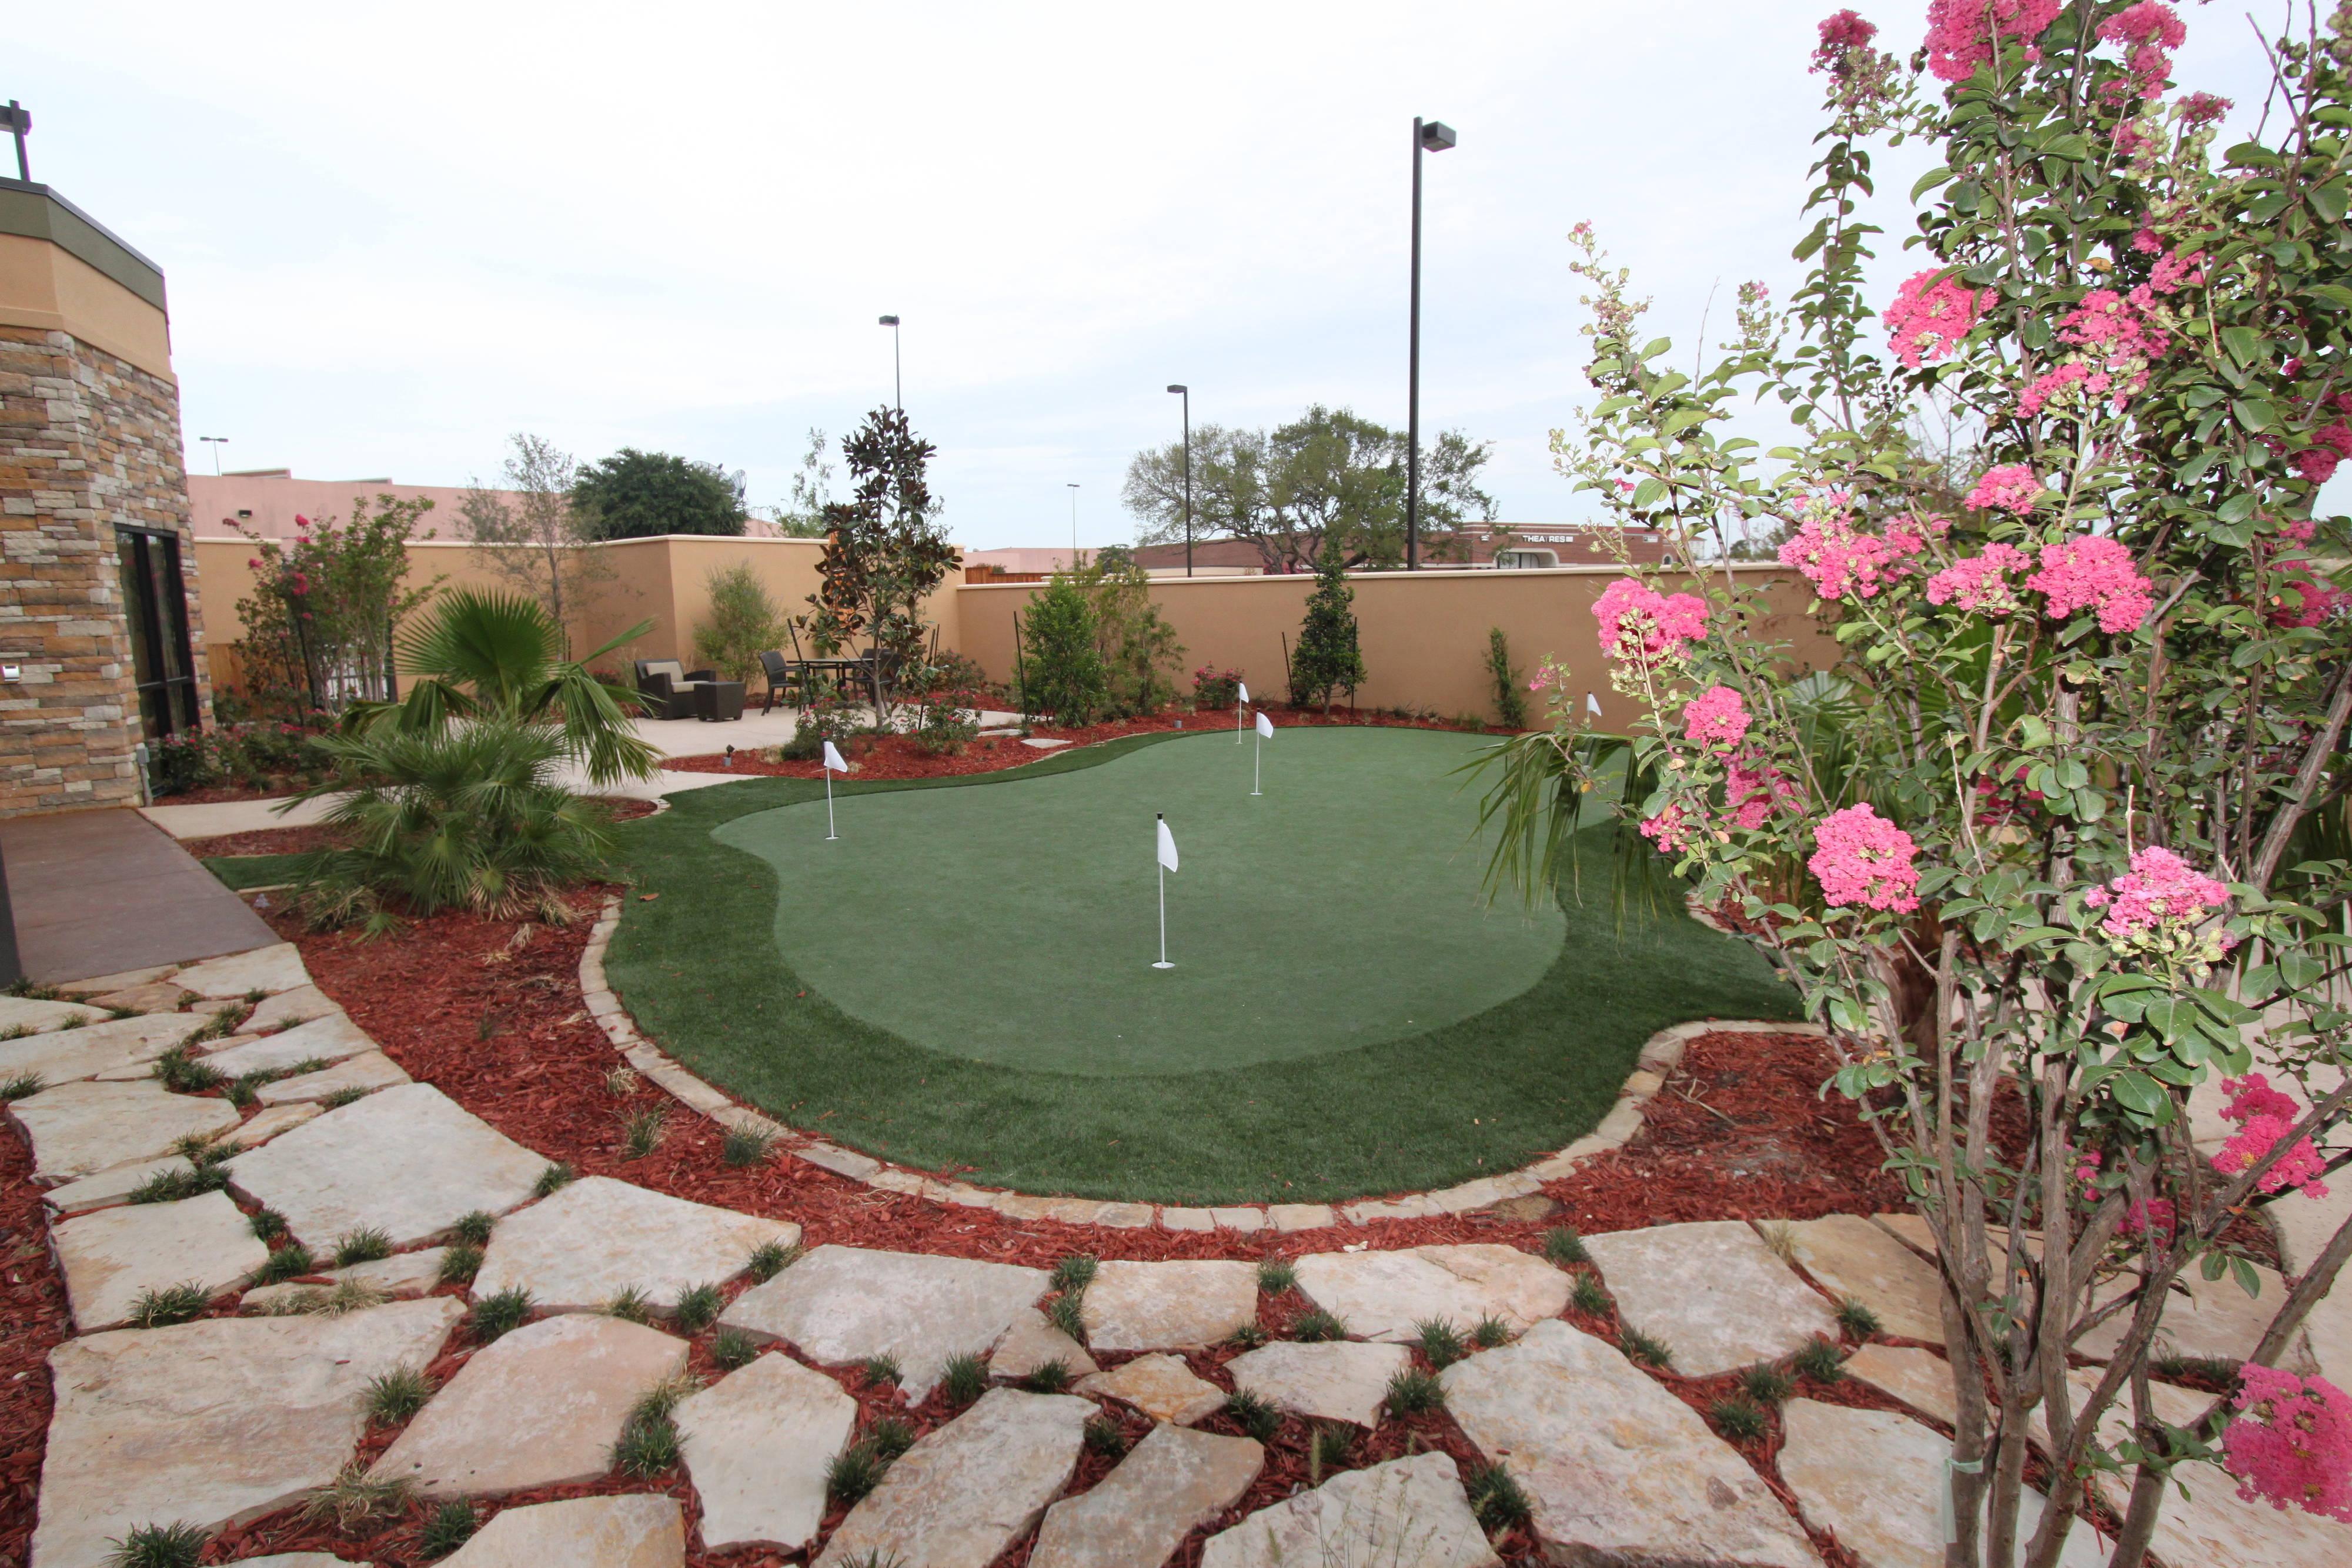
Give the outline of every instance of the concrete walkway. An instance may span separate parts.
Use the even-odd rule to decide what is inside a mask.
[[[28,979],[49,984],[253,950],[273,945],[278,938],[244,903],[156,827],[129,810],[104,810],[18,817],[0,821],[0,852],[5,854],[20,955]]]

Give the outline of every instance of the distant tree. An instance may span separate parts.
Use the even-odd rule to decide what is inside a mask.
[[[782,612],[750,563],[740,563],[710,570],[706,580],[710,601],[709,612],[697,624],[694,635],[695,658],[699,664],[715,669],[721,678],[748,682],[761,669],[759,655],[762,651],[778,647],[784,636]]]
[[[938,504],[927,484],[927,465],[936,449],[914,435],[903,412],[881,407],[845,444],[845,456],[856,485],[850,501],[831,503],[824,508],[827,541],[819,563],[820,589],[808,601],[814,609],[802,622],[820,649],[828,652],[863,641],[881,672],[876,689],[877,721],[887,721],[898,673],[920,668],[926,622],[922,618],[922,602],[942,581],[959,559],[937,517]]]
[[[595,583],[612,578],[614,570],[599,552],[583,548],[597,539],[588,513],[572,504],[572,493],[581,476],[572,457],[541,437],[520,432],[509,437],[510,451],[500,470],[501,491],[473,483],[459,506],[458,531],[475,545],[477,557],[488,570],[544,606],[569,643],[569,616]]]
[[[1345,686],[1351,695],[1366,676],[1360,649],[1358,623],[1352,611],[1353,590],[1346,582],[1346,567],[1338,551],[1326,551],[1317,568],[1317,586],[1307,598],[1306,616],[1293,656],[1290,675],[1291,700],[1296,706],[1319,702],[1328,716],[1335,690]]]
[[[798,472],[792,476],[789,500],[767,509],[772,518],[786,537],[821,538],[827,533],[824,509],[832,502],[831,485],[834,468],[826,459],[826,434],[822,429],[812,426],[808,432],[808,447]]]
[[[740,537],[746,522],[741,478],[709,464],[627,447],[580,472],[570,497],[599,539],[620,539],[675,534]]]
[[[331,514],[295,518],[299,529],[290,541],[253,538],[257,552],[248,562],[256,575],[254,592],[237,602],[236,622],[245,633],[234,645],[249,703],[281,718],[313,709],[338,711],[352,704],[391,700],[397,693],[394,639],[401,624],[434,591],[441,578],[410,587],[408,540],[433,537],[420,523],[435,504],[427,498],[401,499],[380,492],[371,513],[362,496],[353,497],[352,522],[341,526]]]

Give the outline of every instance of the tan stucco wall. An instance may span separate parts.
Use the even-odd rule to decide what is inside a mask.
[[[165,382],[173,383],[168,324],[163,310],[47,239],[0,233],[0,325],[67,331],[80,340],[101,349]]]

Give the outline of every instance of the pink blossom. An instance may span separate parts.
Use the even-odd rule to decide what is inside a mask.
[[[2277,530],[2282,538],[2296,545],[2308,545],[2315,536],[2315,524],[2308,518],[2287,521],[2280,524]]]
[[[2221,1088],[2231,1097],[2221,1114],[2242,1127],[2213,1156],[2214,1168],[2226,1175],[2251,1168],[2291,1132],[2302,1111],[2291,1097],[2270,1087],[2264,1074],[2221,1080]],[[2316,1178],[2323,1174],[2326,1162],[2306,1135],[2259,1177],[2255,1186],[2267,1194],[2297,1187],[2315,1199],[2326,1197],[2329,1189]]]
[[[248,569],[258,570],[263,568],[265,563],[261,558],[257,557],[248,559]]]
[[[310,580],[306,574],[298,570],[292,574],[290,591],[296,594],[307,594],[310,590]]]
[[[2170,295],[2184,287],[2200,286],[2205,281],[2201,267],[2205,253],[2199,251],[2185,256],[2165,256],[2154,265],[2147,287],[2157,295]]]
[[[1888,521],[1884,531],[1884,538],[1890,551],[1898,557],[1914,558],[1926,554],[1931,543],[1941,539],[1949,532],[1950,520],[1937,517],[1907,514]]]
[[[2146,304],[2153,304],[2152,297],[2144,302],[2127,298],[2112,289],[2096,289],[2087,292],[2080,303],[2062,319],[2059,336],[2064,341],[2105,350],[2107,354],[2129,354],[2149,359],[2160,357],[2168,344],[2168,335],[2148,324],[2142,316]]]
[[[306,530],[312,527],[311,521],[304,515],[297,514],[295,519],[296,526],[299,528]]]
[[[1801,797],[1798,789],[1779,770],[1745,751],[1732,759],[1726,769],[1725,805],[1735,825],[1748,831],[1759,828],[1780,810],[1793,809]]]
[[[1822,598],[1832,601],[1874,598],[1889,574],[1890,554],[1884,540],[1856,529],[1846,508],[1850,498],[1843,492],[1834,491],[1807,498],[1795,534],[1779,548],[1778,559],[1806,576]]]
[[[2352,599],[2352,594],[2337,588],[2333,582],[2312,572],[2306,561],[2282,562],[2279,570],[2281,591],[2273,595],[2268,618],[2272,624],[2283,627],[2315,627],[2324,624]]]
[[[2082,610],[2095,607],[2101,630],[2115,636],[2138,630],[2153,609],[2152,586],[2138,571],[2128,550],[2116,540],[2101,536],[2087,536],[2042,547],[2039,569],[2024,586],[2045,596],[2045,615],[2061,621]]]
[[[1963,286],[1941,268],[1918,273],[1900,285],[1896,298],[1884,311],[1891,347],[1903,366],[1915,369],[1926,362],[1951,358],[1972,328],[1983,305],[1990,302],[1990,289],[1981,295]]]
[[[1961,559],[1928,579],[1926,597],[1934,604],[1956,603],[1961,610],[1998,618],[2011,613],[2021,606],[2011,574],[2023,573],[2032,563],[2023,552],[2001,542],[1989,543],[1981,554]]]
[[[1599,622],[1601,646],[1611,656],[1642,664],[1679,658],[1687,643],[1705,636],[1707,608],[1704,600],[1688,593],[1662,594],[1635,579],[1622,578],[1610,584],[1594,603],[1593,612]]]
[[[2143,226],[2135,232],[2131,243],[2134,249],[2144,254],[2157,254],[2163,249],[2162,242],[2152,229]]]
[[[1696,824],[1692,815],[1677,803],[1668,803],[1658,815],[1641,822],[1638,831],[1662,852],[1679,852],[1692,846]]]
[[[1807,862],[1832,906],[1861,904],[1874,909],[1905,913],[1916,909],[1918,874],[1913,863],[1916,845],[1908,834],[1876,814],[1866,801],[1831,814],[1814,828],[1815,851]]]
[[[2283,1511],[2292,1503],[2304,1511],[2352,1523],[2352,1398],[2316,1374],[2308,1379],[2249,1362],[2240,1368],[2241,1387],[2231,1402],[2239,1413],[2222,1435],[2223,1466],[2239,1482],[2238,1496],[2246,1501],[2265,1500]]]
[[[2022,517],[2032,510],[2035,497],[2045,488],[2031,468],[2022,465],[2005,465],[1986,471],[1965,499],[1965,506],[1979,508],[2000,507]]]
[[[1851,50],[1868,47],[1878,32],[1877,27],[1850,8],[1836,12],[1818,24],[1819,44],[1813,57],[1812,71],[1833,70]]]
[[[2095,367],[2080,360],[2072,360],[2034,380],[2020,399],[2020,414],[2031,417],[2051,403],[2070,404],[2079,394],[2089,408],[2113,392],[2112,404],[2119,410],[2126,402],[2129,392],[2137,391],[2145,377],[2134,377],[2127,387],[2118,388],[2115,377],[2106,370]]]
[[[1752,722],[1740,693],[1733,688],[1717,684],[1685,704],[1682,711],[1687,738],[1702,746],[1736,747],[1744,737]]]
[[[2106,890],[2112,896],[2112,904],[2103,925],[2114,934],[2137,933],[2161,922],[2195,922],[2208,911],[2225,907],[2230,896],[2226,885],[2192,869],[2177,852],[2159,847],[2149,847],[2137,852],[2131,858],[2132,872],[2112,880]]]
[[[1931,0],[1928,10],[1929,29],[1927,39],[1929,68],[1941,81],[1956,82],[1967,79],[1979,65],[1992,59],[1995,37],[2035,39],[2063,9],[2063,0]]]
[[[2102,22],[2096,33],[2099,39],[2128,46],[2126,62],[2143,93],[2159,90],[2169,73],[2172,50],[2179,48],[2185,39],[2185,26],[2171,8],[2157,0],[2142,0]]]
[[[2233,107],[2233,100],[2203,91],[2189,93],[2179,101],[2183,122],[2194,131],[2217,122]]]
[[[2176,1207],[2172,1200],[2161,1197],[2131,1201],[2118,1225],[2119,1231],[2126,1236],[2151,1233],[2160,1241],[2169,1241],[2177,1224]]]

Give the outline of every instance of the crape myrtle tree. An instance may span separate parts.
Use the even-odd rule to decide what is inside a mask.
[[[2345,517],[2315,516],[2319,487],[2352,453],[2352,235],[2347,228],[2351,5],[2307,11],[2267,47],[2273,73],[2256,135],[2217,148],[2225,103],[2168,80],[2184,24],[2156,0],[1933,0],[1927,45],[1907,66],[1851,10],[1824,21],[1815,64],[1830,86],[1801,287],[1781,314],[1750,286],[1737,341],[1696,375],[1675,371],[1587,229],[1575,236],[1592,314],[1594,406],[1556,445],[1562,468],[1627,524],[1665,528],[1686,561],[1777,528],[1843,658],[1831,682],[1763,640],[1759,591],[1729,572],[1622,579],[1594,606],[1614,684],[1642,716],[1626,736],[1597,735],[1551,669],[1552,729],[1507,745],[1490,805],[1510,827],[1496,872],[1544,888],[1599,765],[1626,769],[1620,811],[1710,908],[1728,908],[1801,991],[1840,1063],[1829,1085],[1868,1120],[1935,1238],[1956,1397],[1954,1564],[2054,1564],[2097,1471],[2117,1477],[2115,1564],[2139,1564],[2178,1465],[2217,1458],[2248,1498],[2352,1521],[2352,1399],[2294,1363],[2298,1328],[2352,1250],[2347,1226],[2266,1291],[2247,1247],[2268,1210],[2310,1202],[2347,1161],[2348,904],[2352,626],[2324,567],[2352,544]],[[2227,1392],[2177,1427],[2150,1390],[2158,1316],[2182,1281],[2254,1293],[2266,1325]],[[1913,274],[1888,298],[1865,287],[1873,140],[1927,139],[1942,157],[1916,187]],[[1954,421],[1974,458],[1964,495],[1917,456],[1916,429]],[[1748,395],[1780,399],[1799,435],[1770,453],[1726,427]],[[2028,1439],[2047,1433],[2058,1479],[2037,1526],[2024,1502]],[[2189,1098],[2205,1085],[2229,1132],[2209,1158],[2191,1143]]]
[[[957,564],[957,551],[948,540],[925,475],[935,447],[915,436],[902,411],[880,407],[844,444],[844,455],[854,485],[851,498],[822,508],[828,533],[819,565],[821,582],[803,623],[819,650],[827,653],[863,642],[877,671],[873,690],[877,724],[888,722],[894,685],[902,674],[920,667],[927,625],[921,615],[923,602]]]

